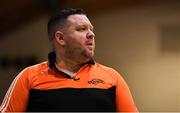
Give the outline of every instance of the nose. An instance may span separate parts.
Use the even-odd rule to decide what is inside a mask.
[[[90,30],[87,34],[87,38],[90,39],[94,39],[95,35],[93,31]]]

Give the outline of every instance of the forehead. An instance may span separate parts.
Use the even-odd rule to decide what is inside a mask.
[[[87,18],[88,17],[82,14],[76,14],[74,15],[70,15],[67,20],[68,20],[70,24],[83,25],[87,24],[92,26],[90,20]]]

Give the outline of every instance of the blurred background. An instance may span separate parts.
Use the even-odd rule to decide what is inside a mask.
[[[1,0],[0,5],[0,104],[10,84],[14,78],[21,70],[28,66],[47,60],[47,55],[51,48],[48,40],[46,26],[47,28],[47,21],[52,14],[61,9],[73,7],[78,7],[82,8],[87,12],[90,19],[95,28],[96,38],[96,45],[95,58],[98,62],[116,69],[125,79],[132,93],[135,102],[140,112],[175,112],[180,111],[180,0]]]

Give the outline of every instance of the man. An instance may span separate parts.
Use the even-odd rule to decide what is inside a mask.
[[[11,85],[4,99],[0,109],[1,112],[8,111],[6,112],[39,111],[105,111],[133,112],[137,112],[137,108],[134,104],[131,94],[126,84],[121,75],[111,68],[102,65],[98,63],[93,60],[95,45],[95,35],[93,31],[93,27],[91,23],[82,9],[67,9],[61,11],[56,15],[49,20],[48,25],[48,29],[49,39],[52,45],[53,51],[49,55],[49,60],[45,62],[32,66],[28,67],[21,72],[14,80]]]

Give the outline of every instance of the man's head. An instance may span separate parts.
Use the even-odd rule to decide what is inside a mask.
[[[48,24],[48,30],[49,38],[53,45],[54,50],[56,53],[57,56],[58,54],[61,58],[63,57],[67,59],[70,59],[79,62],[85,62],[92,58],[94,54],[95,42],[94,38],[95,36],[94,32],[93,31],[93,27],[91,23],[87,17],[85,13],[82,9],[68,9],[60,11],[57,15],[56,15],[52,18],[50,20]]]
[[[52,40],[54,38],[54,34],[56,31],[61,29],[61,30],[65,28],[63,27],[66,27],[67,22],[67,18],[71,15],[77,14],[81,14],[86,15],[85,11],[81,9],[77,8],[75,9],[65,9],[58,12],[58,13],[51,17],[49,21],[48,22],[48,27],[47,25],[48,29],[48,32],[49,40]]]

